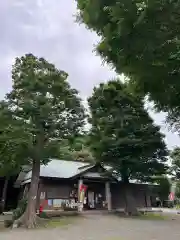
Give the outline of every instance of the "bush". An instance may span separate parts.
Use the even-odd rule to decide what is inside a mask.
[[[45,212],[41,212],[39,215],[39,217],[44,219],[48,219],[49,217]]]
[[[24,212],[25,212],[27,204],[27,199],[21,199],[19,202],[18,206],[13,212],[13,220],[16,220],[21,217]]]

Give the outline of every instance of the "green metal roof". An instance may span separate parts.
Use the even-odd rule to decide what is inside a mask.
[[[41,165],[40,170],[40,177],[60,178],[64,178],[64,179],[73,177],[83,172],[88,169],[90,169],[95,165],[90,165],[90,164],[86,162],[70,161],[54,159],[50,159],[52,160],[46,165]],[[21,182],[27,183],[31,179],[32,171],[29,171],[21,180]]]

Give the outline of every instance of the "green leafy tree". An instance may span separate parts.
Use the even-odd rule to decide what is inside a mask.
[[[120,175],[124,183],[128,185],[130,179],[136,179],[144,181],[151,181],[153,176],[164,174],[167,168],[165,167],[167,151],[163,138],[165,137],[160,132],[159,127],[154,124],[153,121],[145,110],[142,100],[129,93],[126,86],[117,80],[111,81],[106,84],[100,84],[100,86],[94,89],[92,96],[88,99],[91,115],[90,122],[92,126],[90,134],[92,150],[96,159],[100,161],[101,163],[110,165],[115,172]],[[127,212],[135,212],[132,196],[128,192],[126,197],[127,201]]]
[[[29,228],[33,228],[37,225],[36,206],[40,169],[40,164],[47,164],[50,157],[57,157],[61,141],[77,135],[81,130],[84,124],[85,116],[83,107],[77,91],[71,88],[67,80],[68,74],[58,69],[52,64],[46,61],[45,59],[36,57],[31,54],[28,54],[20,58],[17,58],[13,67],[12,72],[13,85],[11,93],[7,95],[8,106],[14,119],[23,123],[20,128],[22,132],[26,132],[28,136],[26,141],[28,146],[27,151],[29,162],[32,166],[32,174],[27,207],[24,214],[19,221]]]
[[[155,182],[159,185],[158,190],[161,200],[167,200],[169,195],[171,186],[170,179],[168,179],[168,177],[164,175],[160,175],[162,176],[158,176],[157,175],[156,180]]]
[[[65,140],[61,142],[61,148],[60,146],[59,151],[58,158],[61,159],[68,160],[81,161],[90,162],[94,162],[94,159],[90,150],[90,146],[88,144],[88,136],[86,135],[82,135],[82,134],[80,135],[75,137],[68,140],[66,138]]]
[[[180,22],[180,1],[174,0],[169,0],[161,1],[153,0],[149,1],[139,0],[77,0],[78,12],[78,20],[86,24],[87,27],[96,32],[101,39],[97,47],[97,51],[104,60],[114,66],[118,73],[122,73],[130,79],[131,86],[131,90],[149,96],[150,100],[153,100],[157,109],[168,112],[168,120],[179,129],[180,95],[180,71],[179,67],[180,61],[180,30],[179,26]]]
[[[180,180],[180,148],[178,147],[177,147],[171,152],[170,157],[172,161],[171,164],[171,170],[170,174],[174,176],[173,177],[176,179],[174,180]]]
[[[95,160],[90,150],[91,149],[85,148],[80,149],[82,150],[76,151],[72,151],[71,153],[72,159],[78,161],[87,162],[94,163],[95,161]]]
[[[94,163],[95,160],[94,159],[90,149],[89,140],[88,134],[86,133],[87,134],[82,134],[78,136],[72,141],[70,146],[71,150],[71,153],[72,159],[80,161],[86,161],[92,163]]]
[[[175,194],[176,198],[180,199],[180,184],[179,180],[176,184]]]
[[[170,173],[169,173],[172,177],[173,183],[174,181],[175,186],[173,190],[174,192],[175,190],[175,195],[179,200],[180,196],[180,148],[178,147],[176,147],[176,148],[172,150],[170,154],[171,162]]]
[[[82,133],[84,134],[80,134],[74,138],[69,141],[69,145],[71,149],[75,151],[79,151],[83,149],[84,148],[88,147],[88,137],[87,133]]]
[[[6,101],[1,101],[0,104],[0,176],[4,178],[5,179],[2,193],[1,204],[1,211],[4,211],[6,200],[6,195],[8,184],[8,182],[9,178],[15,175],[20,171],[21,165],[27,158],[26,149],[27,151],[27,140],[28,134],[27,136],[26,131],[22,131],[22,123],[21,121],[17,121],[13,119],[11,113],[8,109],[8,105]]]
[[[69,140],[67,139],[63,139],[65,140],[61,141],[58,151],[58,156],[57,156],[59,160],[73,160],[72,157],[72,152],[70,147]]]

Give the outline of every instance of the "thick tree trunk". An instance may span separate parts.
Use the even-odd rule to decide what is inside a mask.
[[[133,216],[138,215],[138,210],[137,210],[135,197],[133,196],[132,189],[131,189],[129,184],[125,184],[125,192],[126,206],[125,211],[127,215],[131,215]]]
[[[30,228],[35,228],[37,225],[36,205],[37,201],[38,191],[39,182],[40,168],[40,161],[36,160],[33,160],[32,175],[31,179],[31,183],[29,192],[28,197],[28,202],[26,210],[22,220],[22,223],[25,227]]]
[[[3,188],[2,196],[1,203],[1,211],[3,212],[5,209],[6,201],[7,191],[9,179],[6,177],[5,180]]]

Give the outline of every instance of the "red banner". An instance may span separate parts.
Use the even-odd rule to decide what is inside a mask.
[[[81,184],[80,187],[80,192],[84,190],[84,193],[87,189],[87,186],[83,184]]]
[[[172,191],[169,195],[169,199],[170,201],[174,201],[175,197],[175,195]]]

